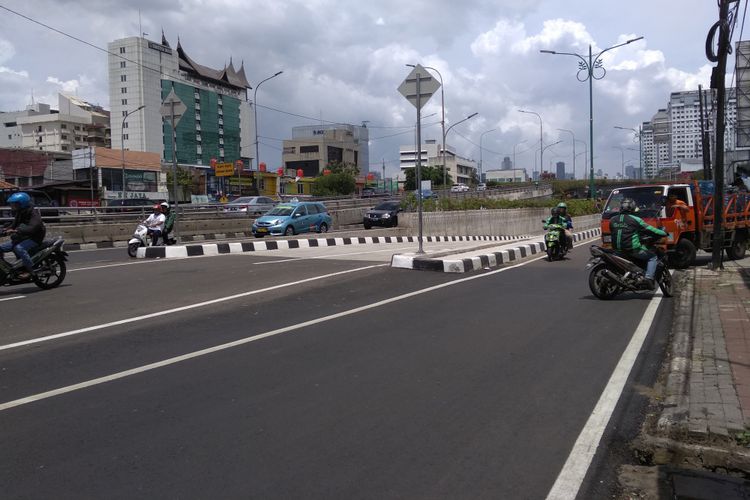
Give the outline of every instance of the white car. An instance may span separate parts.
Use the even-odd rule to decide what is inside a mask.
[[[273,208],[277,203],[271,198],[260,196],[256,196],[252,197],[240,197],[228,203],[224,206],[223,211],[231,215],[256,215],[263,214]]]
[[[469,191],[469,187],[465,184],[461,183],[457,183],[457,184],[452,185],[450,191],[453,192],[465,192]]]
[[[477,191],[484,191],[487,189],[487,185],[484,183],[479,183],[476,188]]]

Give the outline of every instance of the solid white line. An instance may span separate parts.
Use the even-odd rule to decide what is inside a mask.
[[[256,335],[168,359],[105,376],[0,404],[1,411],[101,384],[120,379],[202,356],[250,343],[258,340],[301,329],[306,327],[344,317],[416,296],[477,279],[483,279],[495,274],[526,265],[543,257],[539,257],[522,262],[516,265],[498,269],[490,272],[463,278],[396,296],[373,303],[301,323],[284,327]],[[205,305],[260,292],[256,291],[167,311],[161,314],[167,314]],[[124,322],[116,322],[92,327],[86,330],[105,328]],[[155,315],[140,316],[140,319],[146,319]],[[358,270],[381,266],[369,266]],[[317,277],[305,281],[321,279]]]
[[[547,497],[547,500],[566,500],[575,499],[596,452],[601,439],[623,390],[652,324],[662,298],[661,292],[657,291],[646,310],[627,347],[623,353],[596,405],[575,443],[571,452]]]
[[[25,296],[14,296],[12,297],[4,298],[0,299],[0,303],[2,301],[6,301],[20,299],[25,298]]]
[[[125,266],[142,264],[158,262],[163,262],[165,259],[159,259],[157,260],[141,260],[130,262],[118,263],[96,266],[85,267],[79,268],[67,269],[67,272],[72,272],[89,270],[102,269]]]
[[[280,263],[302,260],[311,260],[330,259],[340,257],[378,253],[392,252],[399,249],[393,248],[386,249],[376,250],[364,252],[354,252],[338,254],[316,256],[291,258],[280,260],[269,261],[265,261],[253,263],[253,265],[260,265]]]
[[[175,308],[126,319],[74,330],[0,346],[0,351],[18,347],[36,344],[56,339],[80,334],[112,327],[141,321],[188,310],[207,306],[229,301],[265,292],[314,281],[355,272],[386,266],[388,264],[377,264],[313,277],[305,279],[241,293]]]

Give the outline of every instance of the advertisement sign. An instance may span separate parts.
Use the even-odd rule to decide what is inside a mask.
[[[234,174],[234,163],[216,163],[215,171],[214,175],[218,177],[231,176]]]
[[[83,208],[96,207],[100,206],[100,201],[97,199],[92,200],[88,198],[69,196],[68,199],[68,206],[75,208]]]

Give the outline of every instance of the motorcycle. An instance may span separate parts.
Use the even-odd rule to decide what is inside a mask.
[[[63,250],[64,241],[61,237],[53,240],[44,240],[40,246],[29,252],[32,261],[34,265],[32,278],[23,279],[18,276],[25,271],[22,262],[18,260],[12,264],[8,262],[0,254],[0,284],[9,286],[32,282],[38,287],[45,290],[55,288],[62,283],[66,275],[66,267],[67,253]]]
[[[563,225],[557,224],[549,224],[544,237],[544,241],[549,262],[556,260],[562,260],[568,251],[567,242],[565,235],[565,229]]]
[[[143,223],[139,223],[134,232],[131,238],[128,242],[128,256],[135,258],[137,255],[137,250],[141,247],[150,246],[150,242],[151,242],[147,226]],[[177,242],[175,238],[169,237],[164,241],[162,236],[163,244],[168,245],[173,245]]]
[[[603,248],[592,244],[590,251],[592,256],[586,266],[589,271],[589,287],[593,294],[602,301],[611,299],[623,291],[648,292],[653,291],[649,288],[644,288],[646,261],[639,261],[635,263],[619,255],[613,250]],[[655,247],[658,260],[654,278],[665,297],[672,297],[674,292],[672,277],[668,267],[666,251],[659,247]],[[660,237],[643,237],[642,241],[648,245],[656,241]]]

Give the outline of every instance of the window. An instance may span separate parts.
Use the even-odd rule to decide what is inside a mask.
[[[317,144],[313,146],[300,146],[300,153],[315,153],[319,152],[319,148]]]
[[[223,127],[220,127],[219,130],[219,135],[223,135],[224,133]]]
[[[129,135],[128,134],[124,134],[123,136],[123,140],[127,140],[129,139]]]
[[[197,142],[201,142],[202,141],[201,136],[200,134],[196,134],[196,140]]]
[[[125,54],[125,47],[120,47],[119,49],[119,53],[121,54]]]
[[[41,125],[37,127],[37,132],[42,132],[42,127]]]
[[[127,111],[123,111],[121,112],[123,117],[127,116],[128,112]]]
[[[122,99],[121,102],[122,105],[124,106],[128,104],[128,100],[126,99]]]
[[[219,140],[219,144],[221,145],[225,144],[224,143],[223,137],[220,137]]]
[[[10,133],[8,136],[8,140],[12,140],[12,136]]]
[[[297,183],[297,194],[304,194],[304,185],[301,183]],[[317,209],[316,207],[311,205],[309,208],[309,210],[312,214],[314,208],[317,213]]]
[[[199,122],[201,118],[200,113],[196,112],[195,117],[196,121]]]
[[[223,118],[219,118],[219,122],[218,122],[220,126],[223,126]]]
[[[62,151],[67,151],[68,149],[69,148],[65,145],[62,146]]]
[[[126,67],[126,63],[125,61],[121,61],[120,64],[120,68],[124,68]]]
[[[129,128],[128,126],[128,122],[124,122],[122,125],[124,126],[121,128]]]
[[[127,80],[127,75],[124,75],[124,74],[120,76],[121,80],[121,82],[126,82]]]
[[[202,145],[200,144],[199,143],[196,147],[196,154],[200,155],[201,153],[202,155]]]
[[[61,123],[61,129],[67,129],[67,124],[63,123],[62,125]]]
[[[265,190],[265,178],[261,177],[258,181],[258,186],[260,190]]]
[[[3,126],[8,127],[13,127],[17,126],[17,123],[15,122],[7,122],[3,124],[5,125]]]
[[[61,139],[63,140],[67,140],[68,137],[67,134],[61,134]]]
[[[126,92],[127,94],[127,89],[126,87],[122,87],[121,89],[121,93],[125,94]]]
[[[75,127],[74,125],[74,130],[78,130],[77,131],[81,130],[81,127],[77,125]]]
[[[82,141],[82,140],[81,136],[75,136],[75,141],[79,141],[78,142]]]
[[[201,125],[199,121],[197,124],[196,122],[196,131],[201,131]]]

